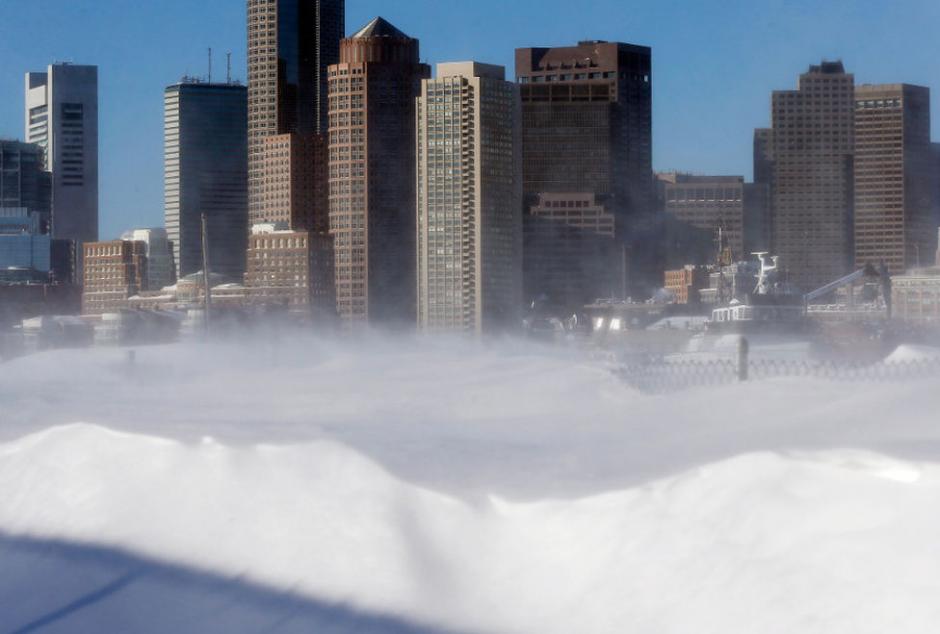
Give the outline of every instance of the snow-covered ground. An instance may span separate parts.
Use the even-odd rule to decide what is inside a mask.
[[[131,367],[120,350],[57,351],[0,365],[0,632],[322,632],[429,633],[558,632],[834,633],[935,632],[940,615],[940,381],[882,384],[777,381],[653,397],[632,391],[601,367],[570,352],[518,343],[366,338],[353,343],[304,342],[139,348]]]

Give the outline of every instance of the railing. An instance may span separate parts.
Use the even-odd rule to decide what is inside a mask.
[[[693,359],[648,361],[640,363],[625,363],[618,366],[616,372],[628,385],[645,392],[657,394],[674,392],[693,388],[726,385],[748,381],[755,381],[787,377],[802,377],[844,382],[895,382],[934,377],[940,377],[940,357],[901,361],[886,361],[868,364],[776,359],[748,359],[744,367],[738,362],[730,360],[697,360]]]

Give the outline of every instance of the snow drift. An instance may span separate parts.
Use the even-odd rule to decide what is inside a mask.
[[[935,383],[837,385],[786,380],[658,398],[632,393],[601,369],[566,352],[508,343],[495,348],[455,342],[373,342],[345,346],[313,341],[299,347],[142,348],[133,368],[115,351],[49,353],[0,367],[1,444],[0,450],[0,610],[5,628],[14,631],[305,631],[339,606],[366,617],[335,618],[315,631],[421,632],[929,632],[940,619],[940,550],[938,394]],[[172,567],[252,590],[175,581],[152,566]],[[82,558],[35,548],[36,543],[73,545],[93,553]],[[287,599],[258,602],[256,592],[269,592]]]

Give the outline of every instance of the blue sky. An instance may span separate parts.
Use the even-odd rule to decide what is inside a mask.
[[[430,63],[471,58],[506,65],[511,76],[515,47],[569,44],[581,39],[620,40],[654,47],[654,164],[657,169],[680,169],[703,173],[751,174],[751,129],[768,124],[770,91],[794,86],[799,73],[822,58],[843,60],[859,83],[911,82],[940,89],[940,3],[936,0],[651,0],[630,2],[626,0],[472,0],[347,0],[347,31],[352,31],[379,14],[422,42],[422,58]],[[162,225],[162,90],[184,74],[205,74],[207,47],[216,50],[216,75],[224,73],[224,52],[232,51],[234,76],[245,79],[245,0],[0,0],[0,137],[23,137],[23,72],[42,69],[53,60],[98,64],[100,68],[101,236],[109,239],[129,227]],[[940,95],[935,95],[933,115],[940,122]]]

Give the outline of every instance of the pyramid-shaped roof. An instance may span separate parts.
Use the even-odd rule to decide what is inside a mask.
[[[401,38],[411,39],[407,35],[398,29],[379,15],[371,21],[365,26],[350,37],[354,39],[378,37]]]

